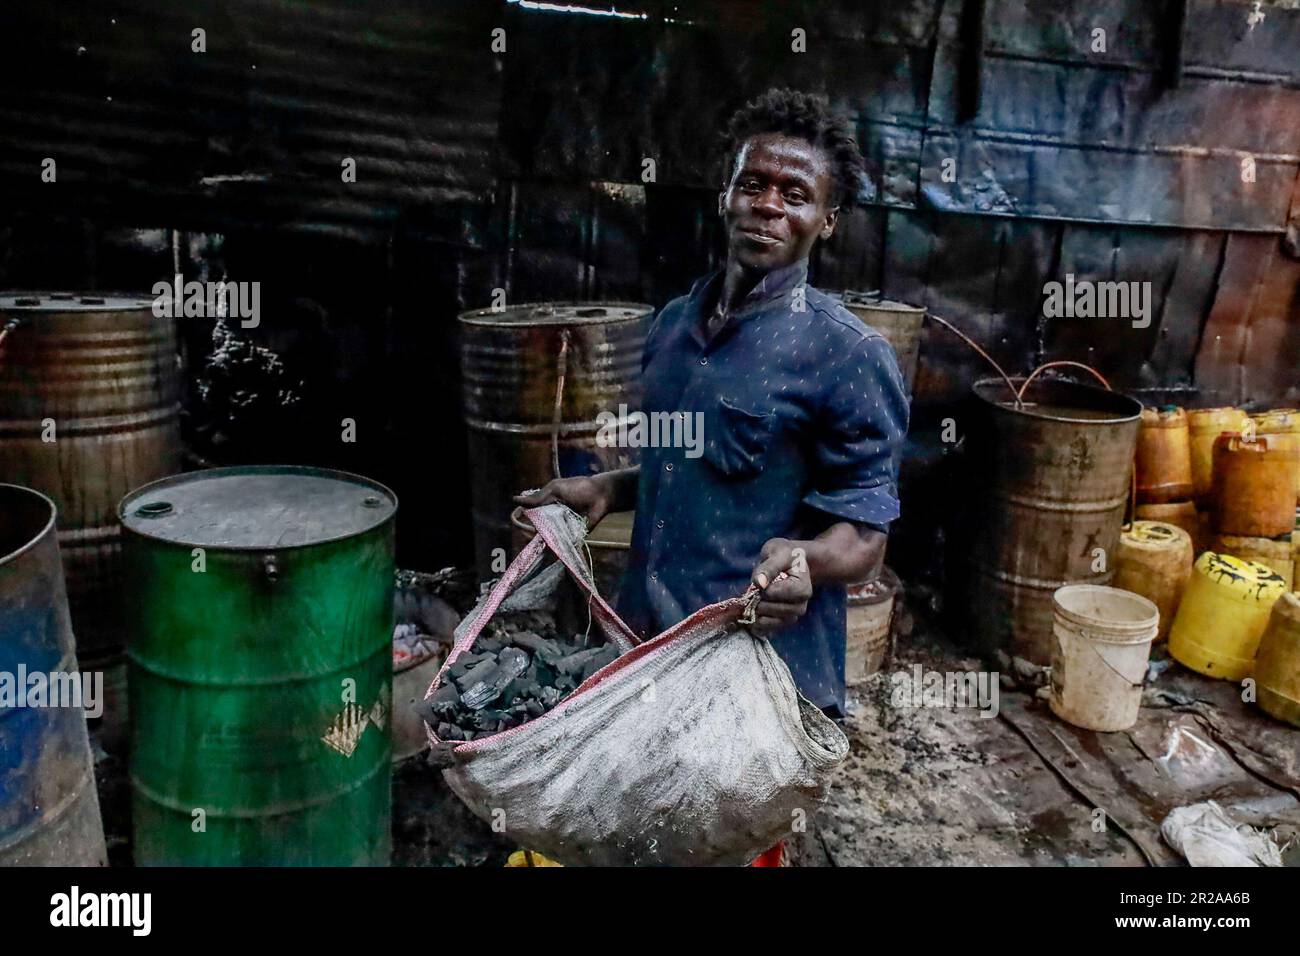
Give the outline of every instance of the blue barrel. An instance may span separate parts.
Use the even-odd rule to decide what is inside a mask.
[[[75,865],[105,866],[108,861],[93,772],[80,679],[55,526],[56,508],[50,499],[34,490],[0,483],[0,866]]]

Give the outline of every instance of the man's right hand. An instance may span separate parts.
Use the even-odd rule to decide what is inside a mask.
[[[593,529],[610,510],[614,492],[603,475],[585,476],[553,479],[535,493],[518,495],[513,498],[514,502],[526,508],[533,508],[557,502],[562,503],[586,518],[588,530]]]

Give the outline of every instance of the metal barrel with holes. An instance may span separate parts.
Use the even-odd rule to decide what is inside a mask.
[[[240,466],[174,476],[128,494],[118,510],[124,527],[128,605],[134,853],[137,865],[386,865],[391,851],[391,661],[396,497],[377,482],[340,472],[285,466]]]
[[[637,448],[601,447],[597,441],[600,413],[619,414],[622,405],[629,414],[641,411],[641,354],[653,311],[650,305],[620,302],[590,303],[556,302],[477,310],[460,314],[462,386],[471,468],[473,521],[478,572],[484,578],[497,576],[506,565],[493,561],[495,548],[506,558],[512,555],[511,497],[558,476],[579,477],[638,463]]]
[[[9,329],[0,346],[0,479],[36,489],[54,499],[59,515],[58,533],[79,660],[85,669],[114,669],[120,662],[124,639],[119,602],[121,533],[114,510],[123,495],[142,484],[181,470],[179,419],[180,384],[174,319],[154,316],[150,297],[104,294],[20,293],[0,295],[0,327]]]
[[[84,696],[85,682],[80,682],[55,529],[56,509],[50,498],[33,490],[0,483],[0,671],[15,683],[15,698],[0,703],[0,866],[103,866],[108,862],[83,708],[96,706]],[[46,696],[37,707],[27,695],[33,674],[46,674]],[[23,700],[16,700],[21,680]]]

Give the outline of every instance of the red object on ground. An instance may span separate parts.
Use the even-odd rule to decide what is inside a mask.
[[[784,842],[781,842],[759,856],[748,865],[751,867],[778,867],[782,865],[782,860],[784,849]]]

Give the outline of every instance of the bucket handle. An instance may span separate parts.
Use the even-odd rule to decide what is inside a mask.
[[[1018,406],[1020,403],[1013,382],[1002,367],[981,347],[949,321],[927,310],[924,316],[940,324],[957,336],[982,357],[997,371],[1015,398]]]
[[[1069,360],[1061,360],[1046,363],[1040,366],[1031,373],[1016,393],[1017,406],[1023,404],[1023,396],[1030,384],[1039,373],[1050,368],[1066,366],[1079,368],[1091,373],[1109,391],[1113,391],[1112,387],[1104,376],[1097,370],[1083,363]],[[1122,530],[1129,530],[1136,519],[1137,488],[1136,479],[1136,468],[1130,476],[1130,490],[1126,519],[1121,526]]]
[[[1067,366],[1079,368],[1089,372],[1109,391],[1114,391],[1103,375],[1095,369],[1083,363],[1070,360],[1059,360],[1043,364],[1030,373],[1016,395],[1017,405],[1022,404],[1024,395],[1032,381],[1042,372],[1050,368]]]
[[[1050,368],[1066,366],[1076,367],[1089,372],[1109,391],[1113,390],[1106,378],[1094,368],[1083,363],[1069,360],[1059,360],[1046,363],[1033,370],[1018,391],[1005,370],[981,347],[949,321],[927,310],[925,316],[941,325],[957,336],[989,363],[1003,380],[1012,394],[1017,408],[1023,405],[1023,396],[1029,385],[1040,373]]]

